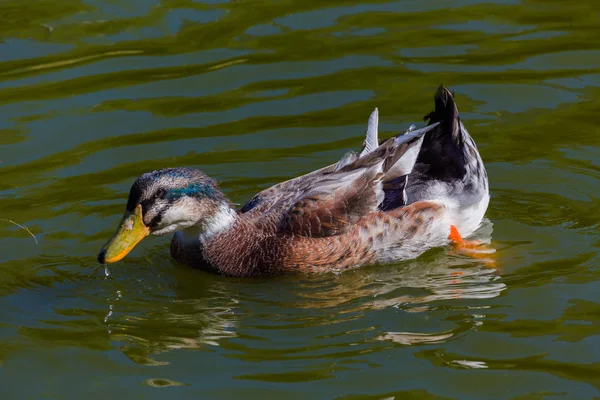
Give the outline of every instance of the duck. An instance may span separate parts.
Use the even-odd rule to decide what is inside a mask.
[[[488,177],[477,146],[460,119],[454,94],[441,84],[434,96],[434,110],[425,116],[426,126],[417,130],[413,125],[407,131],[381,141],[378,137],[378,108],[370,115],[362,150],[345,154],[338,162],[298,177],[277,184],[258,193],[237,210],[219,188],[217,182],[198,169],[182,167],[161,169],[146,173],[136,179],[130,190],[124,214],[115,233],[101,250],[97,258],[102,265],[122,260],[141,240],[150,235],[174,234],[170,248],[172,259],[189,266],[229,276],[245,277],[300,272],[337,272],[370,264],[385,264],[418,257],[428,249],[450,245],[467,251],[476,249],[480,243],[463,239],[473,233],[481,223],[489,203]]]

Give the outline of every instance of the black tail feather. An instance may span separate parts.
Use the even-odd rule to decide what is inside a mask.
[[[441,84],[436,91],[434,98],[435,109],[423,118],[429,125],[439,122],[440,124],[438,128],[431,132],[425,137],[417,163],[428,165],[428,169],[427,174],[433,178],[443,180],[448,180],[464,176],[465,172],[464,139],[460,127],[459,112],[452,92]]]

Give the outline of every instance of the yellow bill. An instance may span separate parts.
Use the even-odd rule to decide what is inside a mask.
[[[98,261],[103,264],[116,262],[122,259],[144,238],[149,235],[150,229],[144,223],[142,217],[142,210],[141,205],[138,205],[133,212],[126,212],[119,224],[117,231],[102,249],[98,256]]]

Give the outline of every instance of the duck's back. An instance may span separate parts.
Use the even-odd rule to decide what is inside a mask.
[[[241,209],[236,224],[227,232],[204,244],[203,256],[222,273],[234,275],[270,273],[275,270],[325,270],[335,268],[344,268],[379,261],[378,252],[397,240],[424,237],[425,230],[417,226],[407,216],[412,214],[418,223],[420,215],[433,215],[430,211],[438,206],[416,208],[414,213],[398,210],[398,215],[384,211],[379,208],[390,185],[400,178],[405,179],[412,170],[425,134],[436,128],[435,124],[428,127],[389,139],[380,145],[358,155],[344,158],[337,164],[274,186],[259,193]],[[431,226],[428,220],[422,219],[423,227]]]

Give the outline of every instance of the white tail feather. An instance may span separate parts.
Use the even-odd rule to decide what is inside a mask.
[[[378,109],[376,108],[371,114],[368,121],[368,126],[363,149],[359,155],[359,158],[364,156],[372,152],[379,147],[378,134]]]

